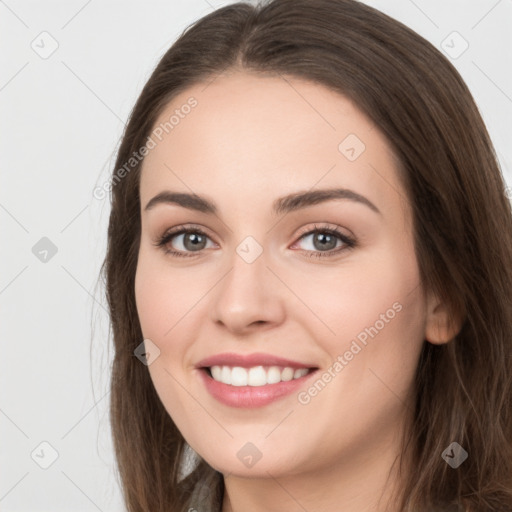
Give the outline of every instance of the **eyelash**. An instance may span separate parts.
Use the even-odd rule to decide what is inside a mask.
[[[345,250],[353,249],[356,245],[356,240],[343,234],[336,228],[331,228],[319,226],[315,224],[313,228],[301,234],[297,240],[298,241],[309,235],[316,233],[324,233],[336,236],[345,244],[345,247],[334,249],[327,251],[305,251],[309,257],[321,258],[332,257]],[[189,233],[199,234],[208,238],[210,237],[199,227],[190,226],[187,228],[179,226],[174,229],[165,233],[153,244],[162,249],[164,253],[173,257],[193,257],[202,251],[188,253],[181,251],[170,250],[166,245],[175,237],[182,234],[191,234]]]

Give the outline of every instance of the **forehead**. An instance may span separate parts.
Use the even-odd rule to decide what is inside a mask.
[[[235,72],[211,78],[206,82],[192,86],[175,97],[163,110],[153,129],[155,146],[145,158],[141,181],[141,198],[146,200],[164,187],[182,191],[226,195],[227,188],[236,192],[236,196],[261,203],[261,194],[274,196],[317,186],[345,186],[372,193],[376,203],[381,196],[400,189],[396,171],[397,162],[386,139],[370,119],[366,116],[346,97],[320,84],[286,76],[268,76],[251,73]]]

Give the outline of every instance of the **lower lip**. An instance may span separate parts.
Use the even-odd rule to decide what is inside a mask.
[[[231,407],[244,408],[255,408],[264,406],[291,394],[303,385],[306,380],[314,374],[316,370],[311,371],[306,375],[297,379],[261,386],[234,386],[225,384],[217,381],[212,378],[205,369],[198,370],[209,393],[220,402]]]

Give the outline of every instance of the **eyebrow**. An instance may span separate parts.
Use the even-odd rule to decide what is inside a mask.
[[[335,188],[333,189],[322,189],[311,191],[302,191],[290,194],[279,198],[274,201],[272,206],[272,210],[275,215],[291,212],[331,200],[338,200],[343,199],[357,202],[366,206],[376,213],[382,215],[379,209],[369,200],[365,197],[351,190],[342,188]],[[146,205],[145,212],[160,204],[174,204],[188,209],[197,211],[208,214],[217,215],[218,209],[214,202],[196,194],[183,193],[168,191],[162,191],[151,199]]]

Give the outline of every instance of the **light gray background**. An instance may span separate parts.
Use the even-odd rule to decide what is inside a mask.
[[[0,299],[2,351],[0,377],[0,508],[4,511],[104,511],[123,510],[114,464],[108,418],[110,352],[107,345],[108,319],[102,288],[94,289],[105,248],[109,203],[93,198],[92,190],[107,181],[124,123],[145,81],[161,56],[187,25],[225,3],[203,0],[133,1],[72,0],[68,1],[0,0],[1,67],[0,100],[2,118],[0,212],[2,231],[2,271],[0,275]],[[457,31],[470,46],[462,55],[452,59],[474,95],[494,143],[507,183],[512,184],[512,0],[375,0],[366,2],[410,26],[440,49],[449,45],[453,56],[462,49],[463,40],[450,34]],[[45,236],[57,247],[57,254],[34,253],[45,249],[35,245]],[[52,462],[53,449],[59,456],[46,470],[41,467]],[[58,47],[50,57],[46,55],[56,43]]]

